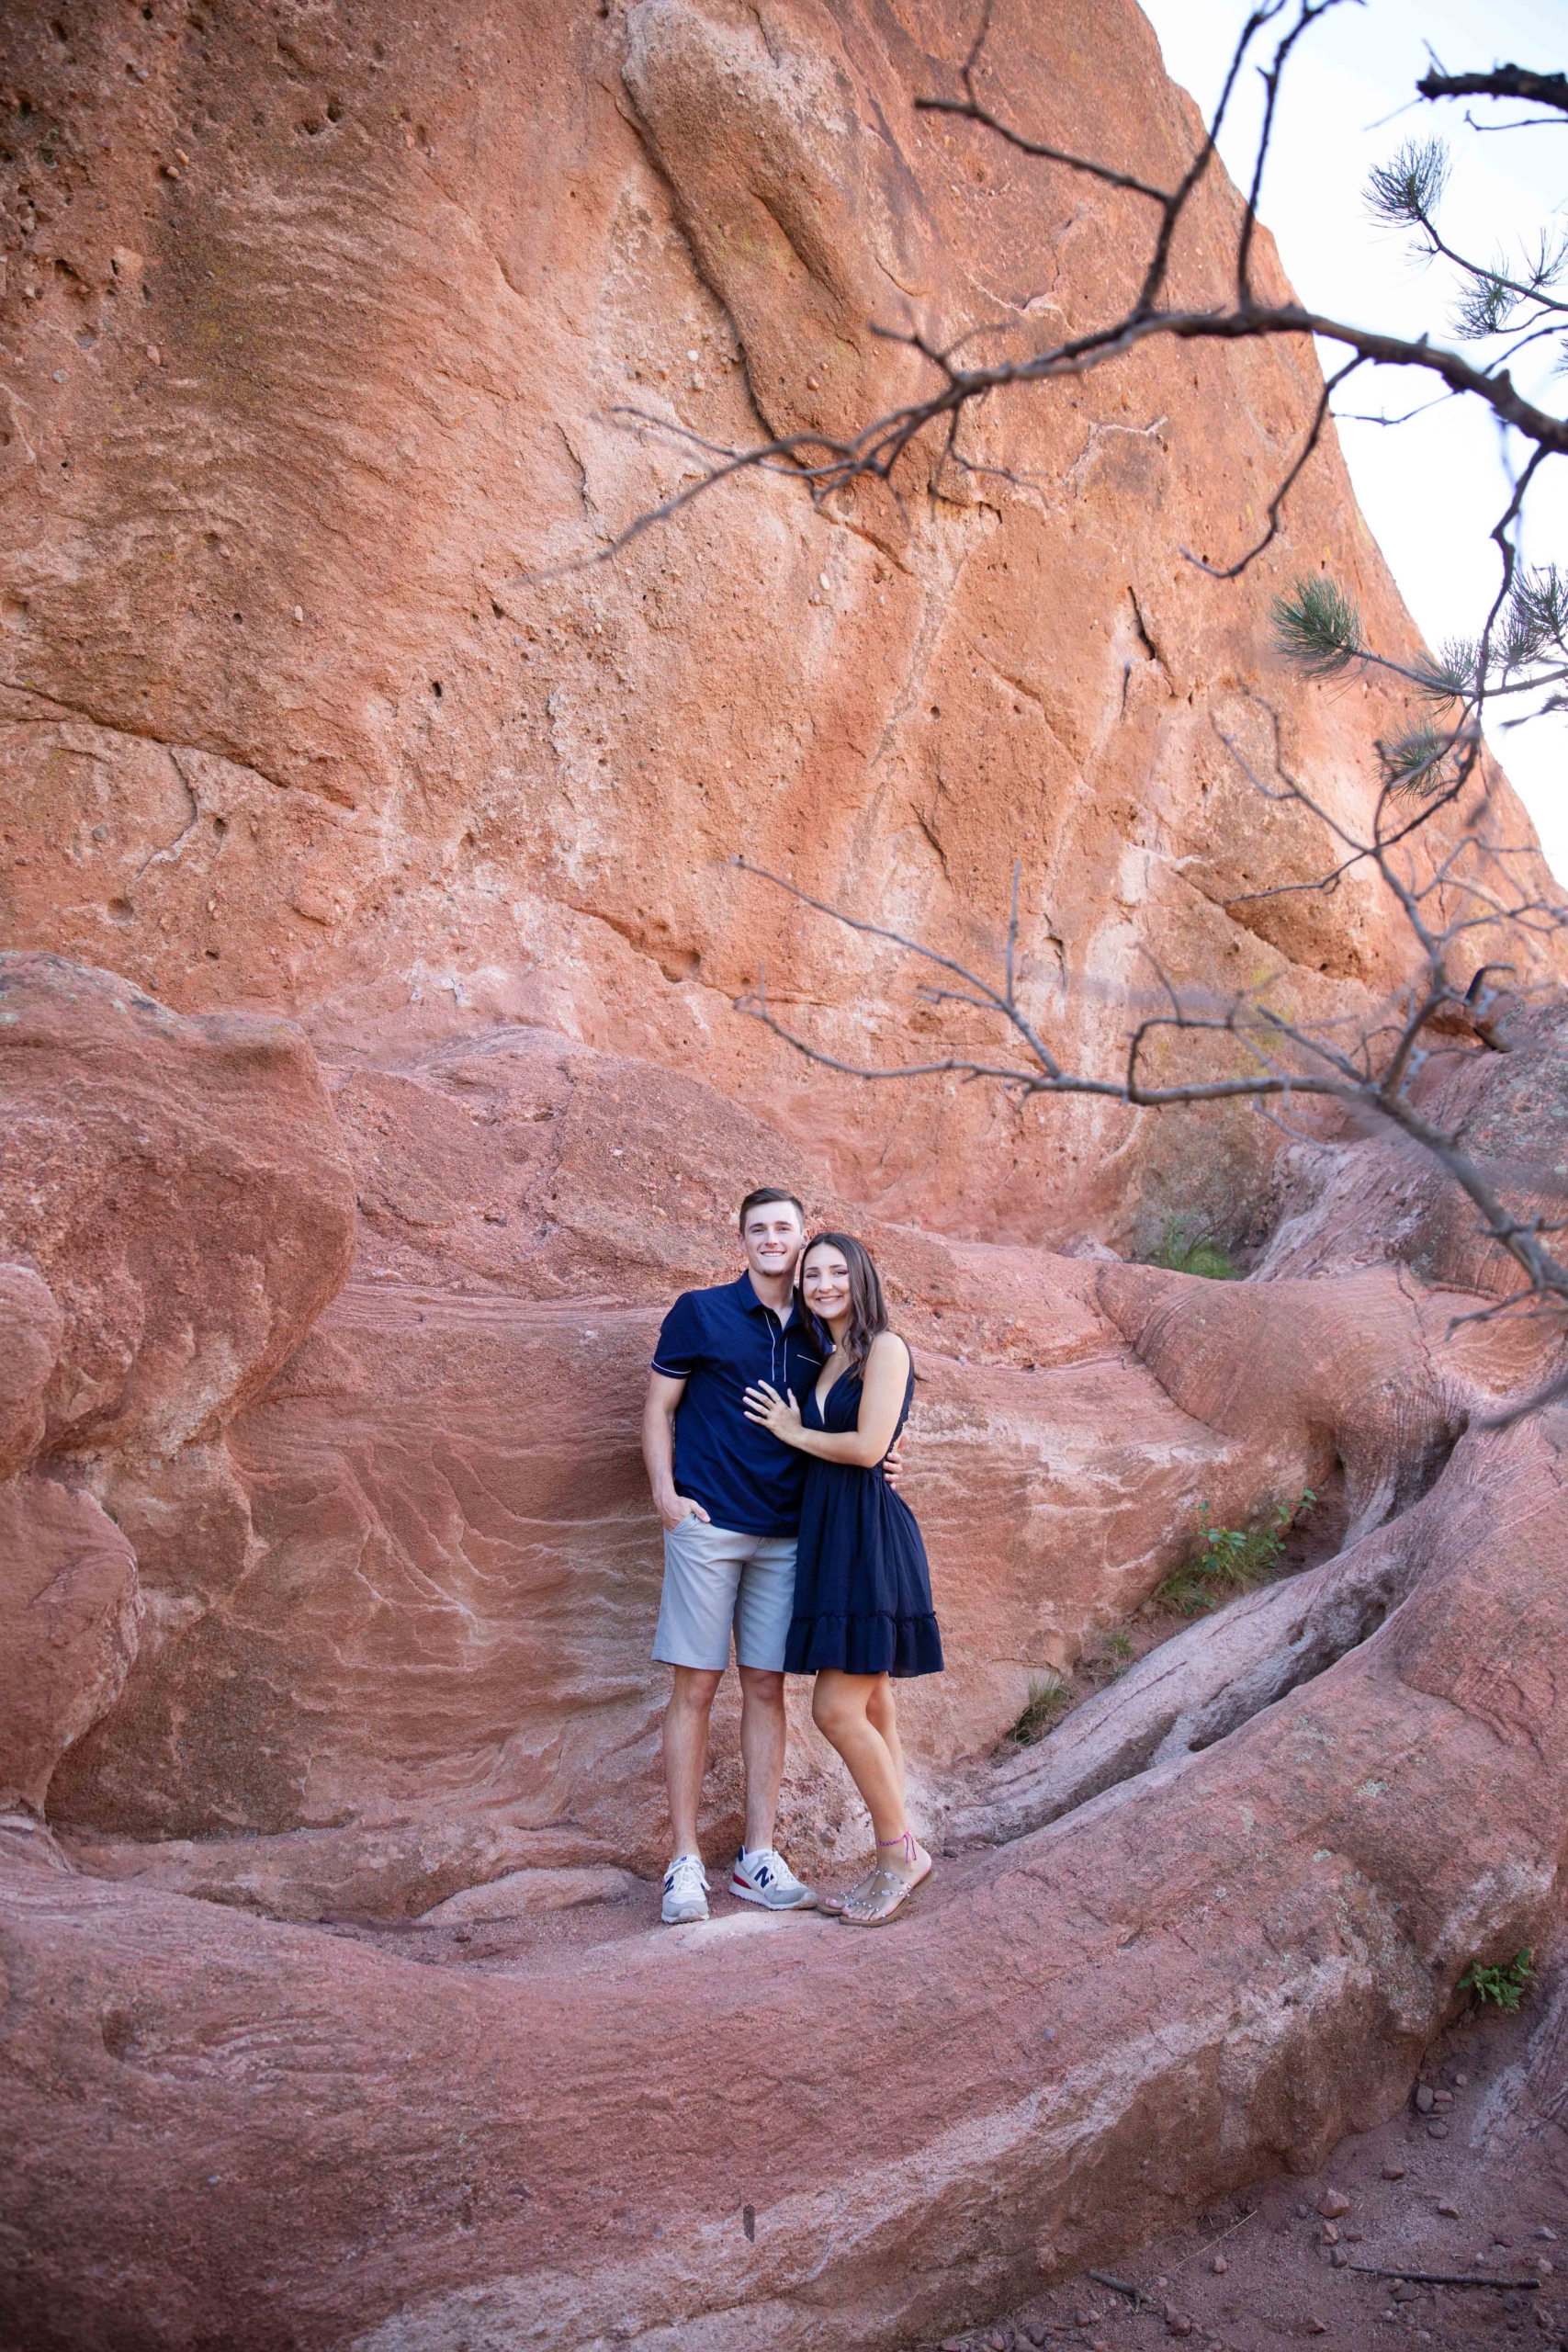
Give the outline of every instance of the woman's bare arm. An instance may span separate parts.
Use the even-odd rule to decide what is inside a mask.
[[[869,1469],[881,1461],[890,1446],[903,1405],[910,1362],[907,1344],[894,1334],[886,1331],[874,1341],[863,1375],[863,1392],[855,1430],[830,1433],[805,1428],[793,1392],[784,1400],[766,1382],[746,1391],[746,1415],[790,1445],[824,1460]]]

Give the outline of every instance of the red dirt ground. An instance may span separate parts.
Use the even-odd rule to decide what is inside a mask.
[[[1568,2133],[1559,2118],[1564,2113],[1562,2018],[1568,2013],[1568,1966],[1560,1956],[1514,2017],[1467,2012],[1434,2043],[1419,2078],[1440,2101],[1426,2115],[1412,2104],[1378,2130],[1341,2141],[1317,2176],[1275,2177],[1124,2259],[1110,2272],[1144,2298],[1139,2302],[1084,2273],[1040,2295],[1002,2322],[942,2340],[964,2352],[1022,2352],[1026,2346],[1148,2352],[1174,2337],[1202,2352],[1268,2352],[1296,2342],[1344,2352],[1406,2342],[1437,2347],[1568,2344]],[[1414,2273],[1474,2274],[1533,2285],[1453,2288],[1416,2284]],[[1329,2222],[1318,2209],[1337,2191],[1348,2206]]]

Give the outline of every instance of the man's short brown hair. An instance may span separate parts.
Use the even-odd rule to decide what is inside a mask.
[[[761,1187],[750,1192],[740,1204],[738,1220],[739,1229],[744,1235],[747,1218],[753,1209],[774,1204],[788,1204],[795,1208],[804,1234],[807,1221],[804,1206],[797,1197],[788,1191],[771,1187]]]

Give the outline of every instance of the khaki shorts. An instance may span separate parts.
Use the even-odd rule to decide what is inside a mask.
[[[732,1630],[738,1665],[782,1672],[794,1601],[796,1537],[755,1534],[724,1529],[690,1515],[664,1535],[664,1579],[652,1656],[655,1661],[722,1672],[729,1663]]]

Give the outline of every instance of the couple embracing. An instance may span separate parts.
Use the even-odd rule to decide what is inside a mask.
[[[706,1918],[708,1884],[696,1834],[711,1708],[733,1644],[741,1684],[747,1826],[728,1884],[731,1894],[774,1910],[820,1908],[852,1925],[879,1926],[894,1915],[932,1868],[906,1818],[904,1770],[892,1681],[942,1669],[925,1551],[914,1516],[895,1490],[897,1439],[907,1418],[915,1380],[908,1345],[889,1329],[880,1281],[868,1251],[850,1235],[826,1231],[807,1241],[803,1206],[791,1193],[765,1187],[747,1195],[738,1217],[746,1269],[736,1283],[682,1295],[664,1320],[652,1366],[643,1425],[644,1455],[665,1535],[664,1585],[652,1657],[674,1668],[662,1742],[675,1853],[664,1880],[662,1919],[673,1925]],[[872,1817],[875,1865],[847,1894],[818,1896],[795,1875],[773,1845],[785,1746],[784,1673],[814,1675],[813,1719],[846,1764]]]

